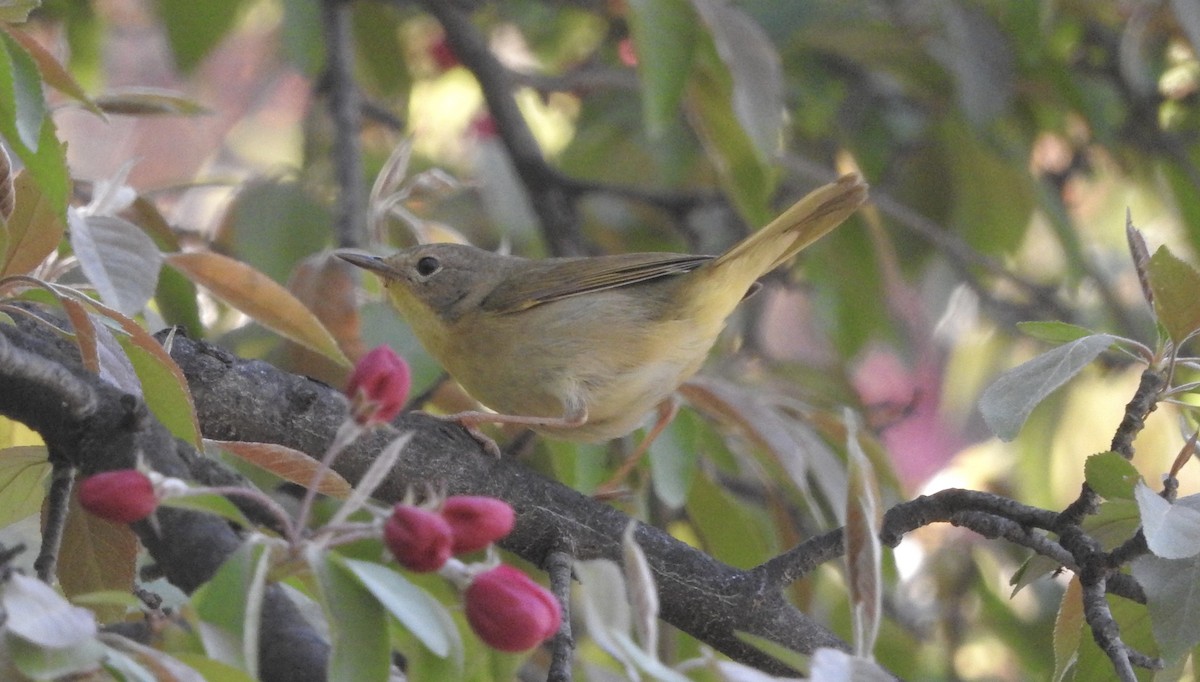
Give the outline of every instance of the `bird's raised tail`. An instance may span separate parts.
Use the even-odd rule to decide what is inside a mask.
[[[847,219],[866,200],[868,187],[859,173],[842,175],[837,181],[818,188],[799,200],[769,224],[748,237],[717,258],[710,267],[716,269],[729,262],[738,262],[738,269],[753,272],[755,280],[785,263],[803,249],[821,238]]]

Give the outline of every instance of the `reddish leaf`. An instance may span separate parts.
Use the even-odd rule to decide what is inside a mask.
[[[331,334],[308,308],[284,288],[259,271],[243,263],[213,252],[170,253],[166,257],[167,263],[177,269],[194,282],[207,288],[215,295],[266,327],[339,363],[350,364]]]
[[[226,441],[206,439],[205,442],[212,444],[244,460],[269,471],[286,480],[306,487],[310,485],[318,467],[318,462],[304,453],[282,445],[269,443],[234,441]],[[320,493],[344,499],[351,493],[351,486],[344,478],[332,471],[327,471],[317,489]]]
[[[15,206],[8,220],[9,243],[0,272],[0,276],[26,273],[32,270],[56,249],[63,236],[64,227],[54,207],[43,194],[34,179],[27,173],[20,173],[14,180]]]

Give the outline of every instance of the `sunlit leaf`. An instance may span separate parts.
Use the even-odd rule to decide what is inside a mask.
[[[1116,452],[1110,451],[1090,456],[1085,463],[1085,480],[1092,489],[1103,497],[1110,499],[1133,499],[1134,486],[1140,479],[1140,475],[1132,463]]]
[[[314,314],[284,288],[260,272],[245,264],[213,252],[170,253],[166,257],[168,264],[178,269],[193,281],[207,288],[216,296],[261,324],[287,338],[345,365],[350,364],[329,332],[321,324]]]
[[[189,386],[185,380],[181,381],[181,371],[156,342],[151,348],[144,347],[144,339],[133,337],[120,337],[120,342],[138,378],[144,399],[152,414],[175,436],[195,446],[201,444],[200,428]]]
[[[46,482],[51,470],[45,446],[16,446],[0,449],[0,529],[15,522],[38,513],[46,491]]]
[[[69,214],[71,244],[83,271],[106,304],[127,316],[139,314],[153,295],[156,288],[163,257],[156,245],[141,229],[121,218],[99,215],[84,215],[73,211]]]
[[[1098,334],[1080,339],[1051,350],[1000,375],[982,394],[979,406],[985,421],[994,434],[1006,441],[1013,440],[1033,409],[1051,393],[1072,378],[1111,345],[1113,338],[1105,334]]]
[[[216,446],[237,457],[264,469],[290,482],[307,487],[311,484],[319,466],[319,462],[305,453],[280,444],[239,441],[227,441],[206,439],[205,442]],[[326,471],[317,489],[319,493],[345,499],[353,489],[348,482],[334,471]]]
[[[1145,483],[1138,483],[1134,488],[1134,495],[1137,502],[1148,547],[1155,555],[1164,559],[1187,559],[1200,553],[1200,495],[1177,499],[1173,504],[1154,493]]]
[[[1200,328],[1200,298],[1195,295],[1200,289],[1200,272],[1171,253],[1166,246],[1161,246],[1150,259],[1148,274],[1154,298],[1154,306],[1159,322],[1165,327],[1173,341],[1180,343],[1190,334]]]

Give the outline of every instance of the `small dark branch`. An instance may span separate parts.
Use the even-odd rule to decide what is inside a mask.
[[[1136,677],[1129,659],[1128,650],[1120,638],[1119,628],[1112,616],[1106,598],[1105,578],[1102,574],[1090,577],[1080,576],[1082,586],[1085,618],[1092,631],[1093,637],[1097,644],[1110,660],[1119,679],[1123,682],[1136,682]]]
[[[50,485],[47,495],[45,507],[46,511],[41,547],[34,564],[35,571],[39,579],[49,584],[53,584],[57,567],[57,558],[60,550],[68,514],[70,497],[74,479],[74,468],[62,461],[55,461]],[[51,457],[52,461],[59,459]]]
[[[953,515],[948,521],[954,525],[964,527],[990,539],[1003,538],[1013,543],[1030,549],[1036,553],[1051,559],[1063,566],[1074,570],[1075,566],[1073,558],[1061,545],[1045,536],[1034,532],[1029,528],[1011,520],[983,512],[967,511]]]
[[[764,584],[775,589],[788,585],[804,577],[823,564],[845,555],[845,539],[844,528],[838,528],[821,535],[813,537],[797,545],[790,550],[767,561],[752,570]]]
[[[1121,545],[1115,548],[1106,557],[1106,567],[1116,569],[1149,552],[1143,529],[1139,529],[1132,537]]]
[[[406,126],[404,120],[383,105],[369,100],[363,100],[361,106],[362,118],[371,120],[392,130],[398,132],[403,132]]]
[[[340,0],[322,0],[322,23],[327,60],[324,76],[334,128],[335,139],[333,152],[336,178],[339,186],[335,224],[338,247],[358,248],[366,241],[366,213],[364,204],[367,195],[359,143],[362,114],[359,96],[354,80],[353,40],[351,33],[351,3]]]
[[[1128,459],[1134,456],[1133,442],[1139,432],[1144,428],[1145,420],[1156,408],[1157,402],[1166,385],[1166,378],[1161,372],[1149,367],[1143,372],[1135,394],[1127,405],[1122,420],[1117,429],[1111,442],[1111,449]],[[1094,513],[1099,501],[1094,491],[1084,482],[1079,496],[1060,514],[1054,529],[1061,534],[1067,526],[1077,526],[1087,516]]]
[[[1072,566],[1070,554],[1050,539],[1032,532],[1032,528],[1049,529],[1056,517],[1054,512],[1024,505],[1007,498],[983,492],[959,489],[948,489],[896,505],[885,513],[880,538],[883,544],[894,548],[908,532],[934,523],[947,522],[965,526],[987,537],[1002,537]],[[803,577],[816,567],[844,554],[843,529],[837,530],[812,538],[755,568],[752,572],[768,586],[777,587],[787,585]]]
[[[551,589],[562,607],[562,619],[559,631],[551,642],[552,658],[547,677],[547,682],[571,682],[572,676],[574,641],[571,625],[570,601],[571,583],[573,575],[573,556],[569,551],[555,550],[548,555],[545,568],[550,578]]]
[[[968,511],[982,512],[1012,521],[1023,526],[1051,530],[1056,517],[1054,512],[1024,505],[1008,498],[984,492],[959,489],[947,489],[897,505],[885,513],[881,541],[890,546],[896,546],[903,535],[915,529],[936,522],[947,522],[953,514]]]
[[[1128,459],[1134,456],[1133,442],[1137,435],[1145,427],[1145,420],[1156,408],[1157,401],[1166,385],[1166,377],[1160,372],[1149,367],[1142,373],[1139,385],[1131,401],[1127,404],[1123,418],[1111,442],[1111,449]]]
[[[493,55],[483,34],[472,22],[468,14],[455,3],[442,0],[422,0],[422,5],[442,24],[447,41],[462,64],[476,76],[502,141],[509,153],[517,173],[529,194],[532,206],[538,215],[549,250],[555,255],[584,255],[586,251],[580,231],[580,223],[572,192],[558,181],[559,177],[547,163],[513,96],[514,84],[511,72]]]
[[[1129,600],[1141,604],[1145,604],[1147,599],[1143,588],[1132,576],[1118,572],[1112,572],[1108,577],[1106,584],[1106,588],[1109,593]]]

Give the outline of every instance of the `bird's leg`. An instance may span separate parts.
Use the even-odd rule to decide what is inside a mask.
[[[535,417],[516,415],[509,415],[483,411],[468,411],[437,417],[443,420],[458,423],[488,452],[498,457],[502,455],[497,443],[479,428],[480,424],[490,423],[501,424],[509,424],[532,427],[576,428],[585,424],[589,415],[584,404],[568,406],[568,410],[562,417]]]
[[[657,418],[654,424],[643,439],[608,480],[598,487],[593,496],[600,499],[605,499],[616,496],[619,492],[623,483],[648,450],[650,446],[661,434],[677,415],[679,408],[679,400],[673,395],[659,402],[657,409]]]

